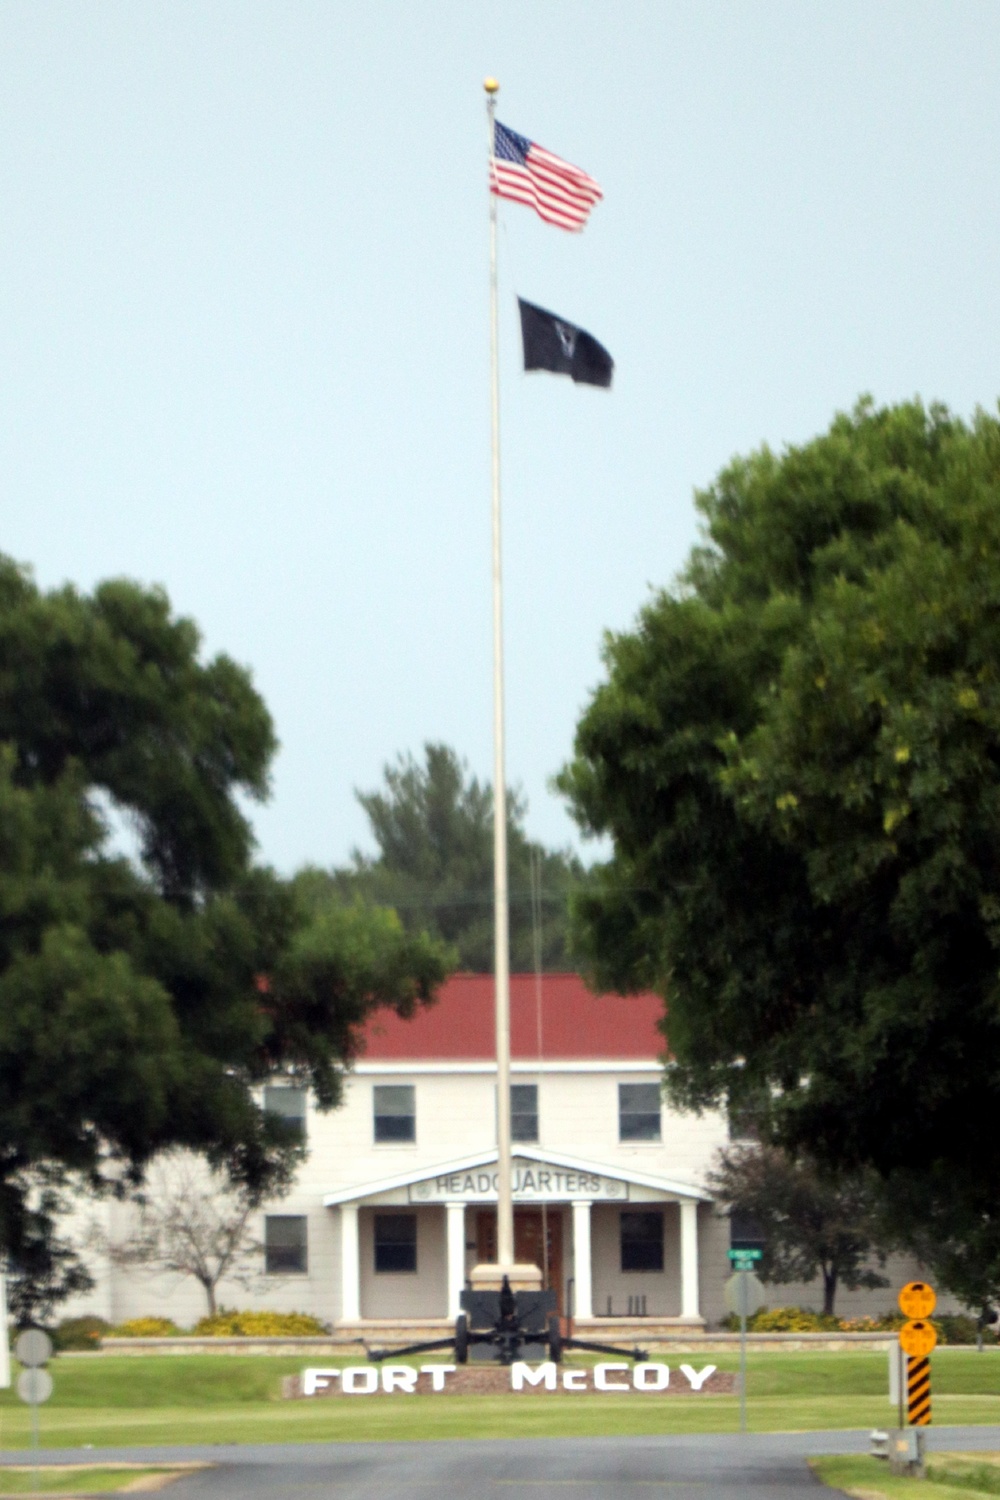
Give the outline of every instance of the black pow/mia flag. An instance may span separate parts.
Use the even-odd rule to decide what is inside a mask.
[[[614,363],[608,351],[587,332],[546,310],[518,298],[521,322],[525,371],[540,369],[568,375],[576,382],[607,388],[611,386]]]

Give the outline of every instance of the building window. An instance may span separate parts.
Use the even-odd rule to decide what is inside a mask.
[[[730,1247],[736,1249],[763,1248],[765,1241],[765,1237],[761,1226],[754,1214],[746,1210],[732,1209],[730,1213]]]
[[[627,1084],[619,1084],[619,1131],[620,1141],[659,1141],[661,1136],[660,1088],[657,1083]]]
[[[744,1098],[737,1102],[732,1100],[728,1101],[727,1114],[729,1138],[734,1141],[759,1141],[758,1117],[760,1113],[757,1100],[753,1098]]]
[[[513,1142],[529,1143],[538,1141],[538,1090],[536,1084],[513,1084],[511,1088],[511,1137]]]
[[[741,1106],[730,1105],[728,1109],[728,1132],[730,1140],[735,1142],[744,1141],[754,1142],[759,1139],[753,1111],[745,1105]]]
[[[287,1129],[291,1138],[297,1141],[304,1141],[306,1133],[306,1091],[301,1088],[285,1086],[267,1086],[264,1090],[264,1108],[266,1112],[280,1119]]]
[[[663,1268],[663,1215],[659,1212],[622,1212],[621,1217],[621,1272],[661,1272]]]
[[[398,1214],[376,1214],[374,1221],[374,1268],[376,1273],[417,1272],[417,1225],[416,1214]]]
[[[265,1221],[265,1269],[268,1274],[305,1273],[308,1269],[307,1254],[307,1220],[305,1216],[266,1216]]]
[[[375,1085],[374,1090],[374,1142],[379,1143],[415,1142],[415,1088],[411,1085]]]

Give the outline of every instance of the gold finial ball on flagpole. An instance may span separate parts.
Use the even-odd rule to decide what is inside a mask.
[[[499,83],[497,79],[489,75],[484,81],[484,89],[489,94],[495,94],[499,89]]]

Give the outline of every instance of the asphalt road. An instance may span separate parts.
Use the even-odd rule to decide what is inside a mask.
[[[42,1462],[207,1460],[214,1466],[181,1479],[169,1489],[170,1500],[310,1500],[323,1495],[340,1500],[490,1500],[630,1500],[731,1500],[750,1495],[755,1500],[795,1500],[822,1493],[805,1462],[807,1454],[867,1452],[867,1431],[751,1435],[682,1435],[659,1437],[238,1446],[47,1451],[39,1455]],[[930,1429],[928,1449],[1000,1449],[1000,1427],[941,1428]],[[24,1452],[3,1454],[3,1462],[24,1462]]]

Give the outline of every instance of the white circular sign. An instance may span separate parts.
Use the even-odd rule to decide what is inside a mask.
[[[46,1333],[39,1329],[27,1329],[19,1335],[15,1347],[15,1355],[20,1364],[26,1367],[37,1367],[45,1364],[52,1355],[53,1348],[52,1341]]]
[[[20,1372],[17,1382],[17,1389],[20,1399],[29,1405],[38,1405],[48,1400],[53,1391],[53,1379],[47,1370],[36,1367],[29,1367]]]
[[[766,1298],[763,1285],[753,1272],[736,1272],[727,1279],[724,1291],[726,1305],[729,1311],[737,1315],[750,1317],[765,1305]]]

